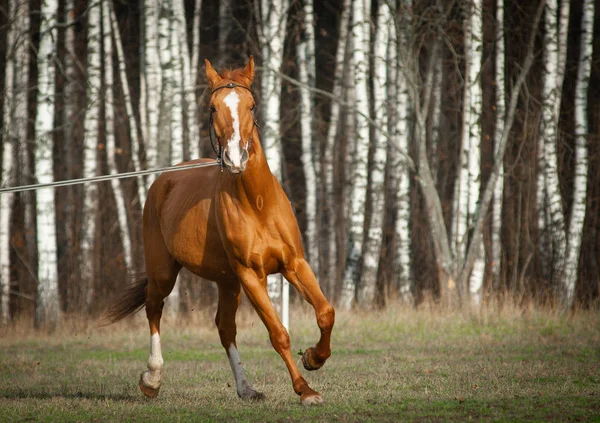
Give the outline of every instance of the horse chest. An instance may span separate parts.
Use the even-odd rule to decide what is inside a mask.
[[[231,203],[222,208],[219,225],[224,247],[232,257],[248,267],[259,267],[273,259],[280,261],[283,253],[278,253],[286,248],[274,219],[263,213],[257,213],[237,204]]]

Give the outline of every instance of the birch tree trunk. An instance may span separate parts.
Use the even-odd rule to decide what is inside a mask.
[[[12,121],[15,91],[14,87],[15,59],[14,55],[8,54],[9,48],[14,46],[18,27],[9,26],[7,22],[12,22],[15,12],[14,2],[7,0],[0,4],[5,8],[3,13],[0,13],[0,87],[3,94],[0,98],[0,117],[2,121],[0,128],[1,169],[0,178],[0,187],[14,186]],[[9,303],[10,293],[10,225],[14,193],[0,194],[0,310],[2,323],[6,324],[10,317]]]
[[[12,37],[11,48],[13,65],[12,72],[12,100],[9,111],[10,115],[10,124],[8,128],[12,145],[13,181],[15,185],[30,183],[33,176],[27,164],[31,164],[28,155],[28,98],[30,75],[30,52],[35,50],[30,44],[30,10],[28,1],[13,2],[11,10]],[[14,195],[11,205],[11,219],[9,225],[9,246],[10,264],[15,268],[14,277],[11,273],[11,290],[10,309],[11,317],[17,316],[19,311],[19,304],[15,295],[28,295],[35,305],[37,287],[27,286],[31,275],[35,275],[36,269],[22,276],[23,262],[29,265],[28,260],[30,253],[30,237],[26,237],[23,233],[26,229],[34,228],[33,221],[36,212],[25,204],[31,199],[31,193],[19,193]],[[23,174],[27,175],[25,181]]]
[[[285,32],[287,21],[287,13],[289,6],[289,0],[277,0],[273,1],[261,0],[260,11],[259,15],[261,23],[258,29],[259,40],[263,57],[263,69],[261,79],[261,97],[263,122],[261,139],[263,143],[269,167],[274,175],[281,180],[282,174],[282,155],[281,142],[279,137],[280,129],[280,107],[281,79],[277,74],[282,64]]]
[[[104,76],[104,94],[106,150],[108,167],[111,174],[117,173],[115,158],[114,108],[113,59],[113,52],[112,35],[110,19],[110,6],[106,3],[102,3],[102,13]],[[117,206],[117,214],[123,248],[123,261],[124,265],[127,270],[132,269],[134,259],[128,223],[127,209],[125,203],[124,191],[121,183],[122,179],[111,179],[111,185],[114,193]]]
[[[580,51],[575,96],[575,163],[573,187],[573,201],[569,221],[567,243],[567,252],[565,266],[565,274],[566,304],[570,307],[573,303],[575,286],[577,279],[583,226],[585,217],[587,200],[586,196],[588,167],[588,151],[587,140],[589,133],[587,113],[587,97],[591,68],[591,61],[593,49],[594,0],[584,0],[582,13]]]
[[[315,107],[311,89],[315,89],[315,56],[314,45],[315,41],[312,0],[304,0],[303,21],[304,35],[297,47],[297,55],[299,74],[299,79],[303,87],[301,91],[301,114],[300,118],[302,138],[302,161],[306,184],[306,197],[305,210],[307,222],[307,227],[305,233],[308,259],[315,274],[319,274],[319,251],[317,239],[317,176],[315,168],[315,159],[312,146],[314,136],[312,119]]]
[[[201,18],[202,0],[195,0],[194,19],[192,35],[193,34],[191,58],[189,83],[192,89],[187,101],[188,107],[192,108],[193,112],[191,124],[193,129],[190,133],[190,145],[189,149],[191,158],[199,158],[201,154],[199,126],[200,122],[200,113],[197,98],[197,86],[199,77],[199,73],[200,35],[200,26]]]
[[[504,0],[497,0],[496,7],[496,52],[495,56],[496,64],[495,72],[496,100],[496,127],[494,137],[494,157],[498,157],[500,144],[503,130],[505,123],[506,104],[505,91],[506,87],[505,80],[504,15]],[[492,269],[494,290],[497,292],[500,285],[500,281],[501,239],[500,235],[502,220],[502,203],[504,179],[504,166],[502,162],[498,164],[498,175],[497,182],[494,188],[493,197],[491,247],[493,259]]]
[[[38,183],[45,183],[52,182],[53,178],[52,129],[54,100],[55,65],[56,61],[54,42],[56,38],[56,14],[57,4],[55,0],[46,0],[41,7],[40,46],[37,54],[38,68],[37,101],[37,112],[35,124],[36,144],[35,158],[36,162],[35,172]],[[57,272],[57,251],[55,219],[54,192],[52,188],[36,190],[37,204],[37,229],[38,269],[38,286],[36,306],[35,326],[54,325],[59,319],[59,306]]]
[[[83,178],[89,178],[98,175],[99,118],[100,114],[102,81],[101,70],[102,58],[101,54],[102,46],[101,23],[101,4],[96,4],[89,8],[88,17],[88,29],[87,84],[87,95],[88,103],[86,109],[84,124],[86,135],[86,142],[84,147]],[[84,188],[84,207],[83,234],[81,251],[82,257],[82,278],[90,288],[86,296],[86,304],[89,305],[94,297],[95,280],[97,276],[96,269],[95,239],[96,235],[96,223],[99,209],[98,198],[98,186],[94,183],[85,183]]]
[[[196,116],[198,116],[197,103],[195,95],[195,82],[197,75],[197,66],[194,70],[191,62],[192,60],[188,46],[184,6],[184,0],[175,0],[174,10],[176,25],[176,37],[180,54],[180,75],[177,76],[180,84],[182,111],[182,121],[184,152],[183,160],[195,159],[200,157],[198,126],[196,120]]]
[[[547,0],[545,18],[544,61],[546,74],[543,81],[542,115],[540,145],[542,170],[538,178],[538,200],[546,199],[547,206],[540,208],[541,223],[546,226],[546,230],[550,232],[551,242],[551,250],[546,264],[552,271],[554,286],[560,286],[564,284],[564,268],[567,237],[559,183],[557,146],[558,142],[558,132],[559,116],[566,60],[568,22],[570,10],[570,2],[562,2],[559,13],[556,0]],[[549,216],[549,225],[544,223]],[[541,232],[545,231],[542,225]]]
[[[482,0],[475,0],[470,5],[471,9],[469,13],[471,22],[469,26],[467,50],[469,50],[467,80],[470,99],[468,103],[469,107],[467,118],[467,132],[469,149],[468,156],[469,169],[468,182],[469,191],[468,210],[468,223],[471,228],[475,214],[479,204],[481,173],[481,124],[480,115],[482,107],[481,70],[483,45],[482,44]],[[483,240],[481,239],[478,245],[474,246],[477,255],[466,292],[470,294],[479,292],[483,282],[485,263],[482,256],[483,252]]]
[[[143,32],[140,44],[140,116],[143,138],[146,142],[145,148],[147,168],[156,168],[158,164],[159,120],[159,97],[162,90],[161,72],[160,68],[158,38],[158,25],[159,5],[158,0],[140,0],[140,8],[143,12],[141,18],[142,22],[140,26]],[[146,189],[148,189],[157,176],[151,173],[146,179]]]
[[[464,5],[465,25],[465,83],[463,93],[463,105],[460,165],[458,177],[455,182],[454,209],[454,216],[452,229],[453,239],[453,252],[460,268],[470,243],[469,232],[478,203],[480,188],[480,153],[481,131],[479,116],[482,107],[481,100],[481,87],[479,79],[481,68],[481,52],[482,48],[481,37],[481,1],[476,1]],[[477,257],[473,271],[468,280],[467,286],[460,286],[458,291],[470,295],[471,290],[476,293],[482,285],[483,278],[484,262],[481,257],[483,250],[483,241],[474,247],[477,251]]]
[[[410,179],[409,168],[403,156],[399,154],[397,149],[390,148],[390,159],[392,163],[392,173],[396,195],[394,199],[396,212],[394,229],[395,235],[394,266],[397,279],[396,285],[401,296],[409,293],[411,280],[411,237],[409,224],[410,220]],[[390,102],[391,113],[389,122],[390,132],[393,136],[392,141],[401,151],[408,151],[410,102],[406,84],[406,78],[401,70],[402,60],[402,52],[407,50],[407,33],[411,17],[408,12],[409,2],[402,5],[401,16],[406,16],[391,27],[391,38],[396,42],[390,50],[390,63],[393,68],[392,76],[393,98],[394,102]],[[438,106],[437,121],[439,125],[439,107],[441,84],[441,71],[436,69],[437,82],[434,86],[434,107]],[[441,61],[437,60],[438,66]],[[434,122],[436,117],[434,112]],[[435,123],[431,126],[436,127]]]
[[[363,266],[357,296],[357,303],[364,307],[372,307],[375,299],[380,256],[383,239],[383,226],[385,214],[385,191],[384,186],[387,157],[387,140],[382,132],[375,130],[374,140],[372,147],[374,151],[370,172],[370,200],[372,209],[369,217],[363,255]],[[373,74],[373,95],[375,116],[374,117],[379,127],[388,129],[388,115],[387,88],[396,81],[388,77],[390,37],[390,26],[391,12],[386,2],[380,2],[378,11],[374,45]]]
[[[364,239],[365,212],[367,189],[367,164],[369,145],[369,123],[366,116],[370,116],[368,82],[369,72],[370,30],[370,1],[364,0],[352,0],[352,10],[353,16],[352,35],[354,46],[352,61],[355,76],[354,80],[356,92],[356,149],[354,156],[352,171],[353,175],[352,191],[350,196],[351,204],[347,258],[344,270],[343,283],[340,305],[345,310],[350,309],[355,300],[357,283],[359,276],[360,259],[363,247]]]
[[[328,226],[326,234],[326,240],[328,254],[326,259],[327,275],[328,279],[327,284],[329,297],[333,298],[335,293],[335,287],[337,280],[337,274],[335,270],[337,266],[338,248],[336,240],[336,231],[338,216],[336,209],[334,189],[335,179],[334,174],[335,142],[339,127],[340,113],[340,103],[332,100],[330,112],[330,121],[328,126],[324,152],[325,158],[323,171],[326,185],[325,196]],[[332,93],[335,98],[343,98],[343,81],[348,37],[347,37],[350,14],[350,0],[344,0],[342,8],[335,59],[334,80]]]

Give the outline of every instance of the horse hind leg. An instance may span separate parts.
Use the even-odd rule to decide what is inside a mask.
[[[314,274],[305,259],[296,259],[284,272],[284,276],[289,282],[293,284],[307,302],[308,302],[314,307],[318,327],[319,327],[321,334],[320,338],[315,347],[308,348],[302,355],[302,361],[305,369],[310,371],[320,369],[331,355],[330,340],[335,318],[335,312],[333,308],[326,299],[322,292]]]
[[[146,288],[146,300],[145,304],[147,317],[150,329],[150,355],[147,364],[147,370],[142,373],[140,377],[139,386],[144,395],[150,398],[154,398],[158,395],[161,384],[162,370],[164,361],[162,355],[160,337],[160,322],[165,298],[169,295],[173,288],[179,271],[182,267],[171,258],[168,266],[162,267],[161,272],[148,272],[148,284]]]
[[[219,297],[217,313],[215,320],[219,333],[222,345],[226,351],[231,369],[235,379],[237,394],[242,399],[250,399],[257,400],[264,399],[264,394],[257,392],[248,380],[241,362],[236,341],[236,328],[235,317],[240,301],[241,288],[239,282],[236,280],[231,282],[227,281],[219,284]]]

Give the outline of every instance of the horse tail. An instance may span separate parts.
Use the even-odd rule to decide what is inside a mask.
[[[134,313],[140,310],[144,307],[146,299],[146,288],[148,284],[148,277],[144,274],[127,286],[124,291],[109,308],[105,313],[102,320],[105,326],[117,322]]]

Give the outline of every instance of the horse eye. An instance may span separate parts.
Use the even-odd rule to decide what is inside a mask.
[[[211,104],[210,109],[211,113],[215,113],[216,112],[216,108],[212,105]]]
[[[253,104],[250,109],[250,111],[254,112],[256,108],[256,106],[257,105]]]

